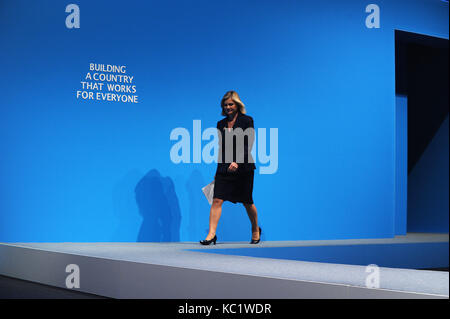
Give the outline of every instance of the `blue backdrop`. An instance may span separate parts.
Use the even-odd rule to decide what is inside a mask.
[[[168,137],[175,127],[184,127],[193,133],[193,120],[201,120],[202,128],[214,127],[220,118],[220,99],[227,90],[237,90],[258,128],[278,128],[278,170],[273,174],[260,174],[259,168],[266,165],[256,161],[254,196],[264,240],[282,240],[392,237],[395,233],[395,51],[394,30],[399,29],[448,39],[448,4],[439,0],[377,1],[380,11],[380,28],[366,28],[366,7],[370,1],[241,1],[136,1],[75,1],[80,9],[80,28],[66,28],[66,6],[71,2],[2,0],[0,4],[0,62],[1,66],[0,129],[0,241],[196,241],[205,237],[209,220],[209,206],[200,189],[213,179],[215,163],[172,163],[169,154],[174,142]],[[91,63],[125,65],[128,75],[134,76],[138,104],[76,98]],[[250,222],[242,205],[225,202],[218,230],[220,240],[250,240]]]

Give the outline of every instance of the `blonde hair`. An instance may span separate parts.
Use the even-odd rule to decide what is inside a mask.
[[[222,110],[221,114],[222,116],[226,116],[226,113],[224,112],[224,108],[223,108],[225,101],[231,98],[236,104],[238,107],[238,111],[243,114],[247,113],[246,112],[245,106],[243,102],[241,100],[237,92],[231,90],[227,92],[226,92],[221,101],[221,106]]]

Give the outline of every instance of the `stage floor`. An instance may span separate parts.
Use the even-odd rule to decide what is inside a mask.
[[[168,243],[0,243],[0,274],[8,276],[38,282],[65,288],[66,273],[64,268],[69,264],[79,265],[81,284],[78,290],[114,298],[429,298],[449,298],[449,273],[445,271],[417,270],[423,268],[448,268],[448,234],[409,234],[386,239],[369,239],[262,242],[258,246],[240,242],[219,242],[215,245],[205,246],[193,242]],[[379,266],[379,288],[368,288],[367,281],[371,273],[367,267],[370,263]]]

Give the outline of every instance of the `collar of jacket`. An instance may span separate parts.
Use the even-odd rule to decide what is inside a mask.
[[[238,111],[236,119],[234,124],[232,128],[241,127],[241,122],[243,115],[242,113]],[[223,128],[227,128],[228,126],[228,119],[226,116],[224,119]]]

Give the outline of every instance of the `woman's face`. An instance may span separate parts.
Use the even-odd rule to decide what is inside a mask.
[[[234,115],[237,111],[237,106],[235,102],[230,98],[224,102],[223,107],[224,111],[227,116],[234,116]]]

